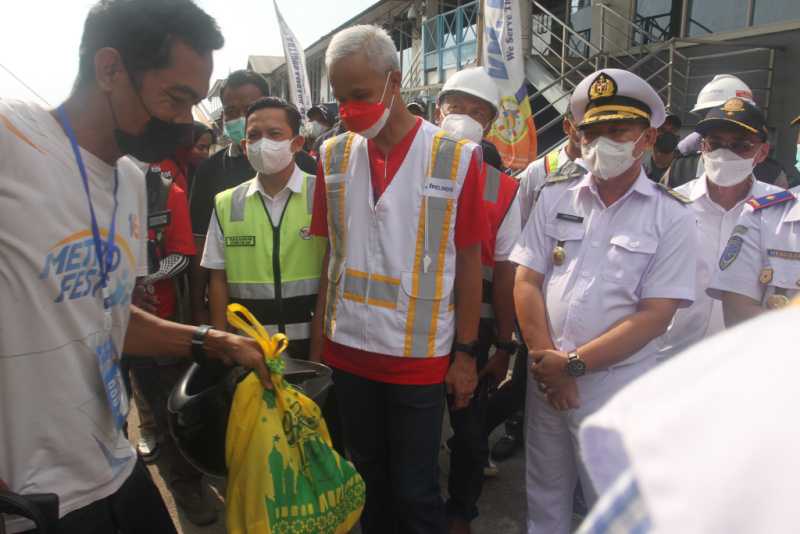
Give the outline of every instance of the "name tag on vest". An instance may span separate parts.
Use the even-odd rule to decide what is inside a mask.
[[[255,247],[255,236],[244,236],[233,236],[225,237],[225,247]]]
[[[446,179],[433,178],[429,178],[423,187],[423,195],[428,196],[449,199],[456,199],[458,195],[456,188],[458,184],[454,181]]]

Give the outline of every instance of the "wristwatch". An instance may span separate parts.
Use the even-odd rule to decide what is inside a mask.
[[[509,354],[515,354],[519,347],[519,344],[513,340],[508,340],[510,341],[502,342],[499,341],[494,343],[495,347],[499,350],[504,351]]]
[[[468,343],[464,343],[454,342],[452,349],[453,353],[460,352],[467,354],[473,358],[477,358],[478,344],[477,340]]]
[[[192,336],[191,345],[191,354],[192,358],[198,365],[202,365],[206,363],[208,359],[204,346],[205,339],[208,331],[212,329],[211,325],[204,324],[197,327]]]
[[[573,351],[568,353],[568,358],[566,366],[566,371],[569,376],[576,378],[585,375],[587,367],[585,361],[578,355],[577,351]]]

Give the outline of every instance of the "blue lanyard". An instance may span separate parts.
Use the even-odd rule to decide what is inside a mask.
[[[114,183],[113,196],[114,202],[111,221],[108,233],[107,246],[104,254],[101,237],[90,193],[88,177],[76,137],[62,105],[57,110],[66,134],[70,141],[82,180],[88,203],[91,220],[91,227],[94,245],[101,282],[100,287],[104,289],[103,296],[103,306],[106,311],[111,309],[111,300],[107,290],[109,276],[113,263],[113,256],[116,228],[116,219],[118,204],[117,194],[118,188],[118,176],[116,166],[114,168]]]

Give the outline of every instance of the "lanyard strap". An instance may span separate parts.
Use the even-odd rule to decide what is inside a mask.
[[[108,232],[107,247],[104,254],[101,237],[90,193],[88,177],[76,137],[62,105],[57,110],[66,134],[70,141],[86,195],[90,214],[92,235],[100,277],[100,287],[104,289],[108,286],[109,274],[113,264],[113,253],[115,244],[116,222],[118,203],[117,193],[119,180],[116,165],[114,169],[113,210]],[[103,307],[107,310],[111,308],[110,296],[104,290]]]

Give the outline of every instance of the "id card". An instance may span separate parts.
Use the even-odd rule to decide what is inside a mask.
[[[126,421],[129,409],[129,404],[119,365],[120,360],[109,332],[98,333],[98,341],[95,351],[103,384],[117,429],[122,429]]]

